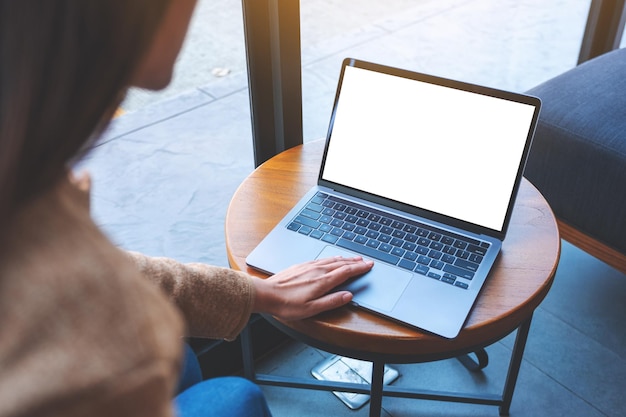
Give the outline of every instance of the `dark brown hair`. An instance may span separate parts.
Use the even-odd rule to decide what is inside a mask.
[[[43,191],[58,181],[65,174],[67,163],[81,152],[106,124],[124,95],[133,73],[143,55],[147,50],[171,0],[0,0],[0,230],[19,204]]]

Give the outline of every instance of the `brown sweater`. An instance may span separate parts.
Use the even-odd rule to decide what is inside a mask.
[[[248,275],[226,269],[197,264],[184,265],[165,258],[152,258],[119,250],[101,233],[91,219],[80,191],[63,181],[59,186],[24,207],[3,233],[6,243],[0,254],[0,417],[17,416],[146,416],[155,417],[172,415],[171,401],[179,374],[182,346],[181,338],[186,334],[215,338],[233,339],[247,322],[252,309],[253,287]]]

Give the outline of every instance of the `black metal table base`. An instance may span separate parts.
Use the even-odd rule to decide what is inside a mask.
[[[422,360],[418,357],[398,357],[398,361],[389,361],[389,355],[380,355],[380,359],[371,356],[360,358],[357,351],[354,355],[345,355],[345,350],[338,354],[358,359],[369,360],[373,362],[371,385],[352,383],[325,381],[304,378],[288,377],[256,373],[252,352],[252,342],[248,326],[241,334],[244,370],[244,376],[250,380],[260,385],[329,391],[337,391],[350,392],[370,395],[369,417],[377,417],[381,415],[383,397],[393,397],[487,405],[499,407],[499,415],[508,416],[532,319],[532,315],[518,327],[507,374],[502,393],[498,394],[476,394],[460,392],[446,392],[395,387],[383,384],[383,375],[386,362],[395,363],[416,363],[432,361],[430,359]],[[464,354],[456,356],[467,369],[474,372],[479,371],[488,365],[488,356],[483,346],[469,350],[476,355],[477,360],[472,359],[468,354]]]

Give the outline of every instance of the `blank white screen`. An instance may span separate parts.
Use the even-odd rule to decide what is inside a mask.
[[[348,66],[344,75],[322,178],[326,180],[499,231],[502,229],[510,197],[534,111],[534,106]]]

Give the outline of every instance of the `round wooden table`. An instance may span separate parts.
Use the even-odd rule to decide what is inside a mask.
[[[493,398],[471,401],[500,406],[500,414],[507,415],[533,312],[548,292],[553,280],[560,254],[560,238],[555,218],[547,202],[534,186],[524,179],[521,185],[508,231],[501,253],[463,329],[455,339],[447,339],[393,322],[350,305],[305,320],[284,322],[268,316],[269,321],[293,337],[310,345],[333,353],[374,362],[370,415],[379,415],[379,396],[374,390],[382,390],[382,371],[384,363],[410,363],[445,359],[476,351],[501,339],[518,328],[518,333],[503,397],[494,402]],[[309,189],[316,183],[324,144],[322,139],[287,150],[267,161],[246,178],[234,195],[228,209],[225,228],[227,252],[231,267],[261,277],[267,276],[246,265],[245,258],[263,238]],[[408,396],[419,398],[429,398],[418,394]],[[385,387],[384,394],[391,390]]]

